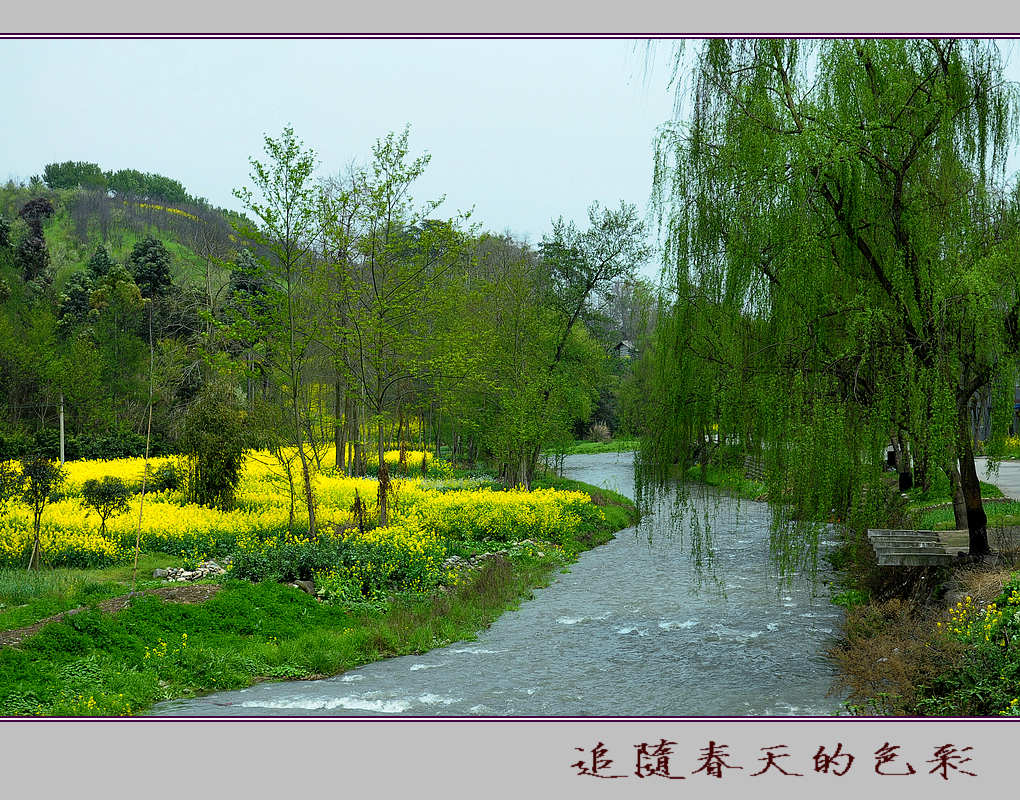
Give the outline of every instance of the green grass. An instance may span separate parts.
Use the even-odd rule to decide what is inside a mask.
[[[15,648],[0,649],[0,713],[57,716],[97,715],[108,716],[137,713],[161,700],[244,687],[265,679],[315,678],[334,674],[386,657],[421,652],[462,639],[468,639],[543,582],[548,571],[537,566],[517,570],[504,560],[492,560],[470,580],[446,594],[423,599],[399,599],[385,612],[374,609],[355,610],[318,601],[304,593],[282,584],[227,581],[223,590],[203,604],[186,605],[165,602],[154,596],[139,596],[115,616],[91,609],[50,625]]]
[[[454,586],[430,596],[398,596],[386,604],[345,605],[322,602],[292,587],[269,582],[255,584],[227,578],[218,594],[201,604],[173,604],[153,595],[136,595],[122,611],[112,615],[93,608],[49,624],[14,647],[0,647],[0,715],[109,716],[140,713],[158,701],[247,686],[262,680],[327,677],[384,657],[422,652],[460,640],[471,639],[504,612],[529,597],[533,588],[547,585],[573,559],[553,547],[541,553],[509,545],[509,558],[494,557]],[[0,572],[0,617],[4,628],[22,627],[63,610],[123,594],[129,590],[132,564],[100,570],[54,570],[37,574],[11,571]],[[536,484],[588,491],[605,512],[606,522],[582,540],[583,547],[597,546],[637,519],[635,506],[622,495],[574,481],[551,477]],[[176,563],[168,556],[147,553],[139,563],[139,590],[162,584],[150,578],[152,569]],[[479,549],[465,545],[465,554]]]
[[[684,480],[724,489],[729,492],[739,497],[749,499],[760,499],[766,494],[766,487],[764,483],[746,477],[742,468],[720,466],[710,464],[706,465],[696,465],[689,468],[683,476]]]
[[[914,515],[914,525],[919,530],[952,530],[956,527],[953,509],[950,507],[927,510]],[[1020,524],[1020,500],[1001,503],[984,503],[983,507],[987,517],[989,526],[1007,526]]]
[[[131,591],[133,562],[129,564],[97,569],[53,569],[29,572],[23,569],[0,569],[0,630],[9,630],[33,624],[42,619],[72,608],[93,604]],[[162,585],[162,581],[151,578],[154,569],[181,565],[181,558],[161,553],[142,553],[139,559],[137,589],[142,590]]]
[[[908,508],[918,508],[943,502],[952,502],[952,495],[949,480],[943,472],[937,471],[933,476],[930,489],[925,493],[918,485],[906,492]],[[1002,491],[992,483],[980,481],[982,497],[1004,497]]]
[[[907,492],[907,502],[904,510],[912,522],[914,528],[920,530],[955,530],[955,519],[952,506],[952,498],[948,480],[944,475],[940,475],[928,492],[922,492],[918,487]],[[1020,502],[992,502],[983,504],[990,525],[1008,525],[1017,524],[1016,518],[1020,518]],[[1002,491],[994,484],[980,481],[982,499],[997,499],[1004,498]],[[930,508],[938,504],[940,508]]]
[[[622,438],[606,442],[599,442],[577,441],[563,448],[551,448],[543,451],[543,455],[568,455],[595,454],[613,452],[623,452],[637,450],[641,442],[637,439]]]

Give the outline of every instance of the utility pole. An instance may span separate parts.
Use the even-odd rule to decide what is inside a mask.
[[[61,466],[65,463],[65,442],[64,419],[64,399],[61,391],[60,398],[60,413],[59,417],[60,433],[60,454],[59,452]]]

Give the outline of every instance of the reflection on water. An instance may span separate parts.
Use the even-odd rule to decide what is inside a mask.
[[[261,684],[249,689],[157,705],[154,715],[569,716],[714,716],[831,715],[841,708],[838,698],[825,697],[835,673],[821,654],[837,628],[842,612],[828,603],[825,588],[800,577],[780,592],[767,567],[768,511],[765,505],[723,497],[690,499],[687,508],[711,536],[711,548],[702,550],[702,571],[692,568],[690,535],[675,533],[676,504],[662,495],[638,528],[621,531],[612,542],[583,554],[574,565],[517,610],[506,613],[474,641],[370,664],[331,679]],[[631,453],[567,457],[565,475],[634,496],[634,471]],[[698,576],[715,575],[710,586]]]

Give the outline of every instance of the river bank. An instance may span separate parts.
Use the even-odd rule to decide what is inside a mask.
[[[465,556],[456,581],[427,596],[405,594],[374,602],[330,604],[288,584],[266,581],[254,583],[226,578],[191,585],[217,588],[199,603],[165,601],[151,592],[136,594],[112,613],[98,606],[131,586],[123,570],[92,571],[90,578],[73,583],[68,596],[84,600],[83,609],[44,626],[14,646],[0,647],[0,715],[106,716],[139,714],[158,702],[272,680],[326,677],[378,659],[425,651],[455,641],[468,640],[571,563],[579,553],[609,541],[617,530],[633,525],[637,513],[632,501],[594,486],[585,487],[606,519],[582,535],[575,548],[528,540],[494,544]],[[26,609],[13,609],[12,622],[28,621]],[[167,564],[151,554],[142,564],[151,572],[153,563]],[[139,589],[151,589],[158,581],[140,581]],[[69,599],[50,601],[68,607]]]
[[[526,602],[500,616],[470,643],[457,643],[425,652],[377,661],[324,680],[258,684],[247,689],[159,704],[151,713],[175,716],[734,716],[827,716],[840,712],[840,698],[826,697],[835,673],[823,655],[842,612],[817,593],[808,575],[797,577],[791,586],[778,593],[767,563],[768,509],[763,503],[738,502],[724,493],[700,498],[688,509],[711,526],[715,565],[696,571],[689,538],[672,527],[675,495],[667,491],[635,528],[621,532],[605,545],[587,551]],[[565,476],[634,496],[635,480],[631,453],[570,456],[565,463]]]
[[[864,531],[843,531],[841,542],[827,556],[836,572],[829,589],[832,604],[846,610],[835,641],[824,653],[836,670],[832,692],[843,697],[845,714],[872,716],[1014,716],[1020,714],[1020,572],[1020,551],[996,533],[997,526],[1017,526],[1020,491],[1020,462],[1004,462],[997,473],[990,473],[984,459],[979,461],[991,542],[1000,549],[994,560],[939,567],[879,567]],[[953,529],[952,502],[946,485],[924,494],[918,489],[901,496],[890,480],[891,516],[885,528]],[[694,466],[684,474],[684,479],[720,488],[745,499],[764,498],[764,485],[746,475],[740,466]]]
[[[1020,716],[1020,608],[1020,552],[995,532],[997,527],[1017,524],[1015,501],[1020,484],[1020,463],[1004,463],[999,474],[990,474],[982,462],[982,487],[991,543],[1000,545],[995,558],[979,562],[967,561],[944,567],[878,567],[867,541],[858,542],[844,568],[840,601],[847,609],[839,643],[828,652],[840,671],[836,686],[847,695],[847,709],[852,714],[874,716]],[[905,501],[906,512],[890,522],[889,527],[953,528],[952,508],[948,496],[921,498],[914,491]]]

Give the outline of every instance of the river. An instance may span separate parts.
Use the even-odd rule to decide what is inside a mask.
[[[460,642],[422,654],[385,659],[326,680],[263,683],[246,689],[157,704],[152,715],[250,716],[826,716],[840,712],[840,698],[826,697],[835,672],[821,654],[836,634],[842,611],[828,602],[826,586],[798,576],[790,589],[779,590],[767,567],[768,509],[764,504],[718,496],[696,501],[699,517],[709,516],[718,582],[699,582],[690,557],[689,541],[671,532],[668,507],[652,513],[638,528],[619,532],[611,542],[583,554],[570,570],[479,634],[476,641]],[[634,471],[631,453],[567,457],[564,475],[634,496]]]

